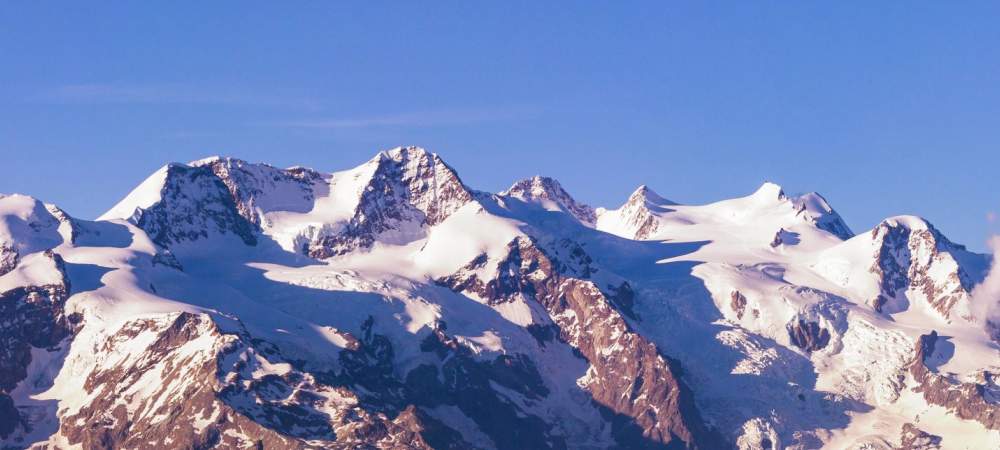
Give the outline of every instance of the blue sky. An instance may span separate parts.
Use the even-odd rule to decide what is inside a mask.
[[[765,179],[780,183],[790,192],[819,191],[860,232],[888,216],[911,213],[926,217],[954,240],[984,251],[986,237],[998,232],[1000,145],[1000,2],[947,2],[725,2],[335,2],[174,2],[154,8],[143,2],[105,2],[74,5],[25,1],[5,3],[0,14],[0,192],[24,192],[57,204],[79,217],[95,218],[160,165],[219,153],[281,166],[302,165],[330,171],[355,166],[381,149],[412,144],[440,153],[473,188],[497,191],[519,178],[539,174],[556,177],[579,199],[600,206],[617,206],[642,182],[676,202],[699,203],[750,193]]]

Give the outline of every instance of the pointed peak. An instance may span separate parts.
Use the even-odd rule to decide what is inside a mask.
[[[568,196],[559,182],[553,178],[537,175],[533,177],[519,180],[512,184],[511,187],[501,193],[501,195],[528,198],[548,198],[561,193]]]
[[[273,167],[265,163],[252,163],[245,160],[233,157],[216,155],[189,162],[183,166],[187,167],[198,168],[207,167],[214,171],[220,170],[220,167],[228,169],[239,168],[250,166],[259,167]]]
[[[805,209],[822,213],[834,213],[834,210],[826,198],[816,192],[809,192],[792,198],[793,202]]]
[[[457,172],[437,154],[416,146],[402,146],[380,151],[370,160],[361,166],[372,168],[377,171],[392,170],[400,170],[415,176],[419,173],[434,173],[438,172],[447,173],[460,182]],[[467,189],[463,183],[463,189]]]
[[[547,209],[556,209],[569,213],[585,224],[592,225],[596,220],[596,214],[593,208],[577,201],[566,191],[556,179],[537,175],[530,178],[519,180],[506,190],[500,193],[501,196],[507,196],[517,198],[529,202],[539,203]]]
[[[421,147],[415,146],[401,146],[380,152],[376,157],[376,159],[380,159],[387,158],[398,162],[422,159],[428,157],[436,158],[438,156],[430,152]]]
[[[380,151],[363,166],[376,167],[388,167],[387,164],[396,167],[409,167],[413,169],[421,166],[428,167],[441,166],[450,171],[455,172],[438,154],[428,151],[422,147],[412,146],[401,146],[386,150]]]
[[[661,196],[646,185],[644,184],[638,187],[630,196],[627,202],[629,204],[635,204],[641,202],[648,202],[657,205],[675,205],[678,204]]]
[[[540,185],[554,185],[558,186],[559,182],[555,179],[550,177],[539,175],[535,175],[529,179],[533,184]]]
[[[815,192],[811,192],[790,198],[791,203],[795,209],[797,215],[821,229],[826,231],[836,236],[842,240],[850,239],[854,234],[846,223],[823,196]]]

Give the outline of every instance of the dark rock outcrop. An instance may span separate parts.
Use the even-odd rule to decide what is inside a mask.
[[[564,438],[553,434],[551,425],[542,418],[521,409],[515,402],[498,392],[492,385],[498,385],[528,399],[539,399],[547,396],[549,391],[532,361],[524,355],[501,355],[488,362],[477,360],[471,351],[446,334],[443,329],[437,328],[421,344],[422,351],[435,353],[440,360],[440,370],[436,366],[422,365],[409,373],[406,382],[410,394],[419,404],[431,407],[443,404],[456,406],[478,426],[493,442],[499,449],[535,448],[540,449],[566,449]]]
[[[900,436],[900,445],[899,450],[934,450],[941,449],[942,438],[919,429],[913,423],[907,423],[903,425]]]
[[[18,411],[8,394],[27,376],[27,369],[32,360],[31,348],[50,348],[58,345],[78,328],[79,318],[76,314],[66,314],[64,308],[70,289],[69,281],[65,274],[64,264],[60,256],[50,251],[45,251],[44,256],[51,259],[61,278],[59,283],[47,285],[18,287],[0,294],[0,360],[0,430],[0,438],[6,438],[21,422]]]
[[[822,195],[812,192],[793,199],[796,204],[796,215],[802,217],[808,222],[820,229],[828,232],[836,236],[842,240],[850,239],[854,234],[842,218]]]
[[[585,389],[591,394],[593,401],[611,424],[613,436],[623,448],[721,448],[721,438],[705,424],[695,406],[692,393],[679,377],[678,363],[661,354],[653,343],[633,331],[623,315],[609,298],[593,282],[564,275],[558,271],[559,266],[532,239],[519,236],[508,245],[506,257],[499,262],[496,278],[487,282],[469,280],[470,274],[437,280],[442,284],[457,290],[479,286],[494,286],[475,292],[492,304],[507,302],[519,296],[526,296],[541,304],[559,331],[559,339],[574,348],[590,365]]]
[[[264,210],[260,204],[266,202],[266,197],[277,192],[284,196],[281,200],[282,209],[298,212],[305,212],[311,209],[315,199],[312,184],[322,180],[322,174],[310,169],[299,167],[287,169],[279,169],[266,164],[254,164],[234,158],[214,158],[194,164],[195,166],[208,168],[215,176],[219,178],[228,190],[239,215],[245,219],[256,228],[260,229],[265,220],[263,216]]]
[[[963,382],[933,371],[924,363],[933,353],[939,337],[935,330],[928,334],[920,336],[916,345],[915,354],[909,370],[917,384],[912,390],[922,393],[924,398],[928,403],[941,406],[953,412],[957,417],[968,420],[974,420],[993,430],[1000,430],[1000,402],[995,401],[1000,390],[995,381],[998,375],[988,372],[984,373],[982,382]]]
[[[746,297],[743,294],[736,290],[731,292],[730,305],[731,310],[737,315],[737,319],[741,320],[745,312],[747,301]]]
[[[185,448],[267,448],[298,449],[315,448],[352,449],[357,448],[394,449],[469,448],[458,433],[411,404],[387,401],[384,408],[371,408],[354,391],[366,375],[382,371],[391,354],[374,342],[379,342],[375,333],[355,342],[355,350],[375,346],[365,352],[372,360],[355,359],[358,365],[374,366],[369,372],[355,367],[332,377],[302,370],[298,362],[285,360],[273,346],[242,333],[222,333],[209,316],[201,314],[177,313],[150,319],[139,319],[128,323],[107,340],[102,351],[131,352],[124,364],[97,366],[87,376],[83,387],[91,400],[61,422],[60,432],[69,442],[90,449],[147,448],[162,449]],[[128,348],[140,335],[151,344],[141,349]],[[367,386],[379,389],[372,381]]]
[[[371,247],[379,235],[391,230],[399,230],[413,227],[420,228],[437,224],[474,199],[472,193],[462,182],[457,173],[437,155],[415,147],[404,147],[381,153],[370,163],[376,166],[373,174],[363,190],[353,216],[343,230],[336,233],[323,236],[308,245],[307,255],[317,258],[327,258],[352,251]]]
[[[818,351],[824,348],[829,344],[831,336],[829,331],[816,322],[810,322],[800,319],[787,326],[791,343],[797,347],[808,352]]]
[[[956,252],[965,252],[965,248],[951,242],[930,224],[916,218],[898,218],[886,220],[872,230],[871,237],[878,246],[870,271],[878,277],[881,294],[871,302],[874,309],[881,312],[896,298],[904,296],[908,292],[916,292],[922,295],[925,301],[945,318],[952,318],[954,309],[959,302],[968,303],[973,284],[970,277],[952,254]],[[945,265],[946,277],[934,277],[932,268]]]
[[[180,242],[193,241],[208,237],[210,233],[231,234],[235,235],[248,245],[257,245],[256,227],[242,215],[227,186],[213,171],[211,166],[192,166],[172,164],[167,167],[165,180],[160,193],[160,201],[144,209],[137,209],[130,220],[145,231],[153,241],[164,247]]]
[[[632,238],[639,240],[649,239],[658,232],[660,223],[656,214],[672,211],[664,206],[676,204],[663,198],[646,186],[642,185],[634,191],[626,202],[618,211],[624,223],[632,233]]]
[[[8,243],[0,242],[0,276],[1,276],[10,272],[17,266],[19,258],[19,253],[16,247]]]

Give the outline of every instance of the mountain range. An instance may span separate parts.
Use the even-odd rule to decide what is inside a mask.
[[[281,168],[225,157],[166,164],[95,221],[73,218],[58,207],[22,194],[0,196],[0,448],[109,449],[368,449],[986,449],[1000,444],[1000,322],[990,255],[969,252],[921,217],[895,216],[856,234],[820,194],[789,195],[777,184],[765,183],[746,196],[702,205],[678,204],[642,185],[617,209],[598,208],[579,202],[553,178],[535,176],[496,194],[473,189],[439,156],[414,146],[384,151],[355,168],[329,173],[302,167]]]

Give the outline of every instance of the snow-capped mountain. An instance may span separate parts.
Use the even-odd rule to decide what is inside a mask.
[[[569,195],[557,180],[548,177],[534,176],[534,177],[516,182],[507,190],[498,194],[503,197],[510,197],[538,205],[548,211],[558,211],[570,214],[582,223],[592,227],[596,221],[596,214],[594,209],[588,205],[578,202]]]
[[[672,202],[641,185],[618,209],[593,208],[575,199],[554,179],[535,176],[496,194],[473,190],[437,155],[412,146],[381,152],[356,168],[330,173],[299,167],[283,169],[221,156],[163,166],[95,222],[71,217],[56,207],[20,194],[0,198],[0,448],[315,448],[556,449],[639,448],[840,449],[995,448],[1000,439],[1000,344],[984,313],[995,300],[976,292],[990,268],[989,256],[968,252],[920,217],[895,216],[856,236],[820,194],[790,196],[771,182],[747,196],[698,206]]]

